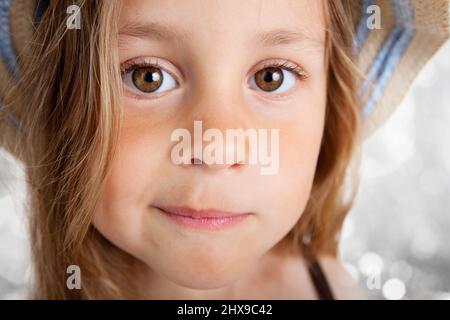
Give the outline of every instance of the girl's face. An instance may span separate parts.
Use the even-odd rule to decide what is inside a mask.
[[[117,153],[94,220],[95,227],[115,245],[146,263],[153,271],[180,285],[192,288],[218,288],[238,279],[255,267],[258,261],[286,235],[300,218],[310,194],[324,126],[326,99],[326,68],[324,60],[325,20],[321,1],[312,0],[245,0],[212,1],[208,0],[126,0],[120,17],[119,54],[123,74],[124,92],[122,99],[124,118]],[[272,160],[280,164],[272,174],[262,174],[263,164],[234,162],[216,163],[176,163],[171,152],[180,140],[171,141],[173,130],[184,128],[190,132],[194,145],[194,120],[202,121],[202,130],[218,129],[224,136],[222,152],[232,156],[238,151],[225,140],[225,129],[265,129],[268,133],[267,144],[262,138],[256,147],[273,149]],[[177,219],[161,210],[168,207],[186,207],[197,210],[211,209],[235,213],[246,213],[243,219],[219,219],[201,220]],[[270,146],[277,142],[271,138],[271,129],[279,130],[279,149]],[[246,140],[244,147],[245,154],[253,147]],[[229,225],[223,221],[238,221]],[[203,148],[209,143],[203,140]]]

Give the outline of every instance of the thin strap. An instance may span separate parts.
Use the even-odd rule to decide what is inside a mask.
[[[308,270],[313,283],[320,300],[334,300],[333,294],[326,277],[319,263],[316,258],[309,258],[308,261]]]

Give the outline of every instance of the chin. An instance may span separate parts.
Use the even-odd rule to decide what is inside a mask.
[[[191,260],[188,262],[178,262],[174,265],[183,266],[183,268],[172,268],[169,270],[165,268],[161,274],[165,276],[170,281],[187,288],[201,290],[208,290],[222,288],[235,282],[248,273],[250,264],[243,264],[242,261],[237,260],[227,260],[231,262],[224,262],[223,260],[207,261],[210,263],[202,263],[198,260]],[[239,261],[239,263],[234,262]]]
[[[169,279],[178,285],[191,289],[198,290],[209,290],[218,289],[229,285],[236,281],[239,277],[234,276],[230,275],[223,275],[220,277],[184,277],[177,275],[175,279]]]

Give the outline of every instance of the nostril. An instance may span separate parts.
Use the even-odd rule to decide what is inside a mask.
[[[194,165],[200,165],[202,164],[202,160],[197,158],[191,158],[191,164]]]

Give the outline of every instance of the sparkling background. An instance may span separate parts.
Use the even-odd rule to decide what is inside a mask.
[[[364,143],[362,164],[360,172],[361,184],[355,205],[345,222],[341,247],[341,255],[346,267],[366,292],[369,299],[450,299],[450,198],[450,93],[450,43],[449,41],[427,65],[420,74],[403,102],[385,124]],[[30,273],[29,266],[28,248],[23,205],[25,192],[21,167],[8,154],[0,150],[0,299],[24,299]]]

